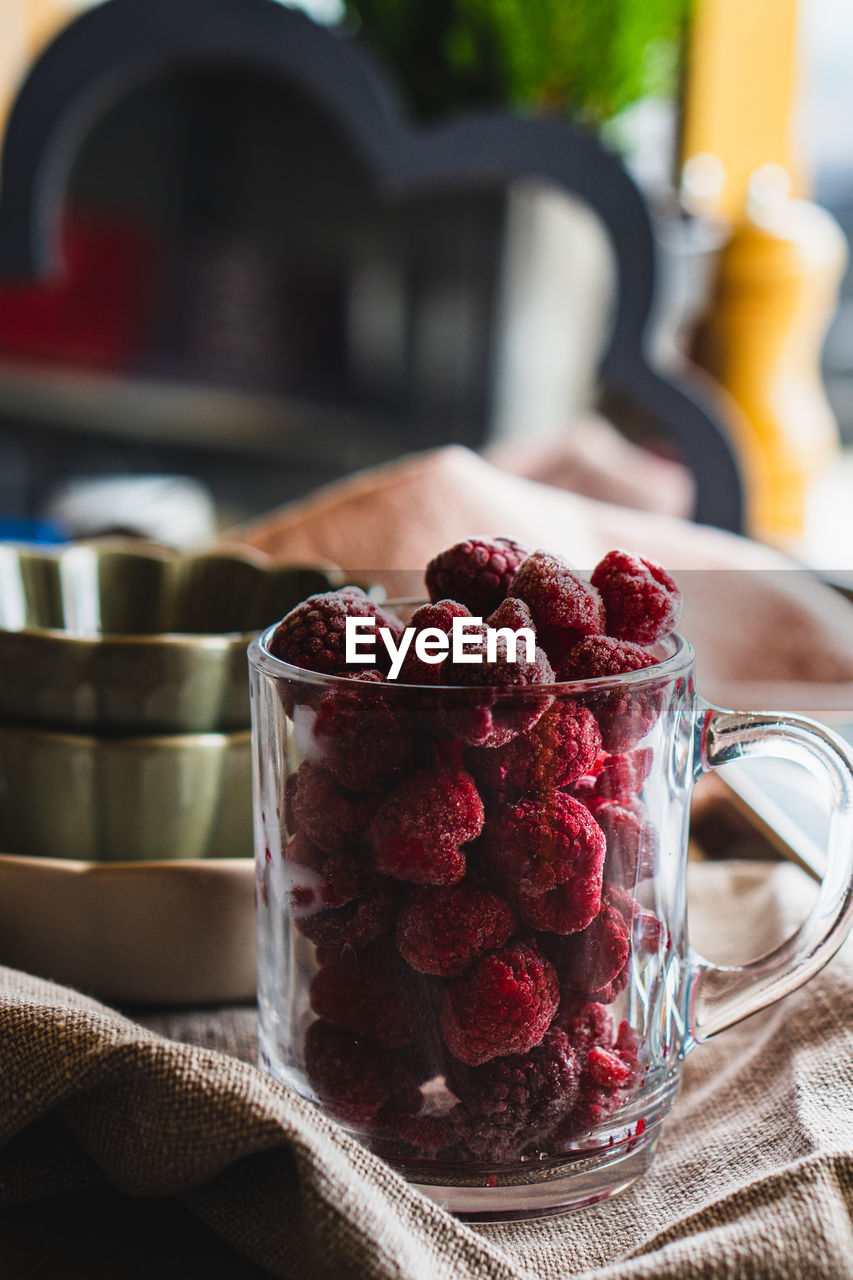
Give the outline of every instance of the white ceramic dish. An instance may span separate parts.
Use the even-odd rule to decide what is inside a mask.
[[[1,855],[0,860],[0,963],[68,985],[110,1002],[166,1005],[207,1004],[253,1000],[255,995],[254,866],[252,858],[191,862],[149,862],[104,864],[48,858]]]

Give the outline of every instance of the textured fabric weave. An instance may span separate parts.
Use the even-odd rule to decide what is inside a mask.
[[[848,946],[802,991],[697,1050],[686,1062],[683,1093],[666,1125],[654,1165],[645,1179],[611,1202],[546,1221],[474,1228],[462,1225],[426,1200],[304,1101],[254,1067],[254,1009],[148,1012],[141,1021],[124,1017],[73,992],[6,969],[0,975],[0,1211],[109,1185],[132,1197],[169,1196],[261,1269],[280,1277],[476,1278],[648,1277],[853,1277],[853,954]],[[690,867],[692,942],[715,959],[737,961],[773,945],[802,913],[813,887],[791,865],[701,864]],[[54,1207],[47,1203],[38,1217],[41,1229],[49,1232]]]

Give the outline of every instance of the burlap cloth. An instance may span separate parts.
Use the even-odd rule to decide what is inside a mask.
[[[200,1275],[403,1278],[615,1277],[853,1276],[853,953],[847,948],[801,992],[695,1051],[686,1062],[683,1093],[666,1125],[655,1164],[644,1180],[612,1202],[546,1221],[474,1228],[460,1224],[415,1191],[307,1103],[251,1065],[255,1055],[253,1008],[146,1014],[143,1025],[63,988],[12,971],[0,969],[0,1247],[0,1275]],[[792,865],[696,864],[689,873],[693,942],[718,959],[736,960],[769,947],[802,914],[812,887]],[[157,1204],[161,1217],[128,1227],[127,1207]],[[139,1263],[165,1221],[168,1240],[148,1267]],[[54,1222],[60,1224],[63,1263],[53,1260],[49,1244]],[[74,1205],[86,1244],[76,1237],[66,1204]],[[136,1203],[125,1197],[171,1197]]]

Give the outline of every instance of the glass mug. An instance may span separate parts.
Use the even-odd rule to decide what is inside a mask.
[[[691,645],[676,635],[657,647],[657,665],[616,677],[510,689],[429,687],[323,675],[292,667],[269,654],[272,627],[249,648],[253,734],[260,1060],[267,1070],[321,1107],[444,1207],[472,1221],[538,1216],[601,1200],[630,1185],[650,1165],[662,1122],[676,1101],[684,1056],[698,1044],[794,990],[815,974],[841,944],[853,921],[853,762],[843,742],[819,724],[795,716],[725,711],[708,704],[693,690]],[[687,939],[685,897],[687,833],[692,785],[702,771],[757,753],[799,761],[827,783],[832,806],[827,869],[816,903],[797,933],[777,949],[744,966],[719,967],[692,950]]]

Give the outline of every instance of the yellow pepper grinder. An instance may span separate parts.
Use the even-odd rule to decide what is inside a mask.
[[[753,536],[795,551],[803,532],[808,488],[840,448],[838,429],[823,389],[820,368],[821,348],[837,303],[838,289],[847,261],[846,240],[834,217],[815,204],[790,197],[788,174],[777,165],[763,165],[753,174],[745,214],[722,251],[708,315],[697,336],[696,357],[728,392],[740,412],[731,415],[731,432],[745,478],[747,531]]]

